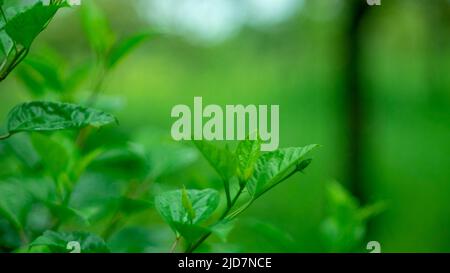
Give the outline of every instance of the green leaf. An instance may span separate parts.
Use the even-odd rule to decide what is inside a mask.
[[[83,26],[84,31],[90,44],[92,48],[97,54],[101,56],[105,56],[110,49],[115,39],[114,34],[111,29],[107,18],[101,9],[97,5],[94,1],[84,1],[81,7],[81,18]]]
[[[7,1],[2,7],[2,16],[0,16],[0,81],[6,78],[9,74],[26,56],[30,48],[32,43],[39,34],[44,30],[59,8],[67,6],[66,1],[57,1],[48,5],[44,5],[42,0],[37,1]]]
[[[247,189],[254,200],[279,183],[292,171],[296,170],[297,166],[301,165],[304,158],[310,151],[317,147],[317,145],[311,145],[299,148],[295,147],[287,148],[264,154],[257,161],[253,175],[247,184]]]
[[[30,248],[38,247],[43,246],[47,247],[50,252],[55,253],[67,253],[71,251],[67,249],[69,242],[79,242],[81,249],[81,253],[108,253],[110,252],[106,244],[103,239],[96,235],[91,233],[85,232],[62,232],[46,231],[43,235],[39,237],[30,244]]]
[[[191,241],[203,233],[206,229],[198,225],[209,218],[215,211],[219,204],[219,194],[216,190],[210,189],[206,189],[204,190],[186,190],[185,196],[183,199],[183,190],[179,190],[162,193],[155,198],[155,208],[162,217],[171,227],[175,232],[180,234],[188,240]],[[190,206],[185,205],[183,201],[184,198],[190,202]],[[191,207],[194,215],[188,211],[190,210],[184,206]]]
[[[221,177],[225,181],[227,181],[236,174],[237,168],[237,164],[236,159],[233,153],[227,148],[223,149],[216,146],[207,141],[194,141],[194,143],[199,150],[202,154]]]
[[[42,134],[36,133],[37,134],[32,134],[31,138],[34,148],[39,155],[45,168],[51,173],[53,177],[58,177],[62,173],[66,172],[68,168],[69,162],[69,152],[65,148],[60,142],[54,140],[48,136]]]
[[[189,220],[192,223],[195,218],[195,212],[192,205],[191,201],[189,199],[187,191],[185,187],[183,187],[182,190],[182,202],[183,208],[187,211]]]
[[[14,41],[9,36],[4,29],[0,29],[0,71],[6,70],[5,68],[8,63],[9,59],[12,59],[12,53],[14,46]],[[2,22],[0,16],[0,23]]]
[[[220,176],[222,179],[227,200],[227,206],[231,206],[231,190],[230,179],[237,174],[237,161],[235,155],[229,150],[227,145],[224,150],[216,146],[207,141],[194,141],[194,143],[198,149]]]
[[[111,68],[113,67],[122,59],[134,49],[140,45],[142,43],[148,40],[151,36],[151,34],[147,33],[140,33],[125,39],[114,46],[109,54],[107,61],[107,66]]]
[[[0,69],[2,70],[4,66],[5,66],[7,61],[7,57],[9,56],[10,52],[12,49],[13,48],[12,41],[9,36],[8,36],[4,30],[0,30]],[[10,46],[7,45],[9,44]]]
[[[8,34],[16,43],[21,45],[26,48],[30,47],[33,41],[38,35],[38,34],[44,30],[59,8],[63,6],[58,4],[44,5],[41,1],[37,1],[34,5],[23,11],[19,13],[6,23],[5,29]]]
[[[261,144],[260,140],[251,140],[247,139],[240,142],[236,150],[236,154],[238,162],[238,176],[241,183],[245,182],[252,177],[256,163],[260,156]]]
[[[174,223],[174,231],[175,229],[178,237],[178,234],[182,236],[187,242],[192,243],[199,239],[202,235],[203,235],[210,231],[205,227],[198,225],[192,225],[180,223]]]
[[[311,164],[312,160],[313,159],[307,159],[302,161],[297,165],[296,169],[298,172],[302,172]]]
[[[41,131],[53,131],[67,129],[79,129],[88,126],[100,127],[117,121],[115,117],[111,115],[95,109],[83,107],[75,104],[51,102],[45,102],[37,101],[35,102],[23,103],[13,108],[8,115],[7,128],[10,135],[20,132]]]

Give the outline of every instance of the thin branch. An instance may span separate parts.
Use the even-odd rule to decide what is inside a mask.
[[[277,185],[288,179],[298,172],[298,170],[296,167],[294,170],[274,184],[270,187],[265,190],[259,195],[255,198],[253,198],[249,201],[241,208],[232,212],[233,213],[229,214],[231,210],[234,206],[242,193],[245,187],[243,184],[236,195],[233,199],[230,206],[225,210],[219,221],[225,219],[232,220],[243,212],[259,197]],[[187,253],[191,253],[197,249],[213,232],[208,232],[203,235],[198,241],[187,248],[186,251]]]
[[[1,135],[0,137],[0,141],[3,140],[5,140],[12,136],[12,134],[8,133],[4,135]]]
[[[3,20],[4,18],[5,24],[6,26],[7,20],[6,16],[2,7],[0,5],[0,10]]]
[[[177,247],[180,240],[180,236],[176,236],[176,238],[173,244],[172,245],[171,250],[170,248],[170,253],[174,253]]]
[[[28,54],[29,50],[25,48],[22,49],[18,51],[20,52],[16,52],[14,58],[4,74],[0,75],[0,81],[4,80],[14,69]]]
[[[232,204],[230,191],[229,186],[229,181],[225,181],[224,179],[224,187],[226,196],[227,206],[228,209],[231,209]]]
[[[245,185],[241,185],[233,200],[231,200],[230,204],[225,210],[222,215],[219,219],[219,221],[224,220],[228,215],[231,210],[235,205],[237,201],[243,192],[244,188],[245,190]],[[197,249],[212,233],[213,232],[207,232],[195,243],[191,245],[188,246],[186,250],[187,253],[191,253]],[[248,206],[244,207],[247,208]]]

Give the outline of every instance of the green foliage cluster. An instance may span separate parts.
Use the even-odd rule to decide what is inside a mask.
[[[63,7],[67,7],[68,3],[64,0],[51,0],[47,6],[42,1],[38,1],[29,6],[26,1],[16,0],[2,0],[0,3],[1,8],[0,11],[0,57],[1,61],[0,70],[0,80],[5,79],[9,74],[27,55],[34,39],[42,32],[59,9]]]
[[[95,108],[95,104],[102,104],[98,96],[109,72],[129,53],[140,44],[151,37],[150,33],[141,33],[121,40],[115,39],[115,34],[109,26],[106,18],[98,7],[90,1],[84,4],[80,11],[83,25],[86,35],[95,54],[95,60],[87,62],[64,73],[58,63],[41,56],[28,56],[33,41],[48,25],[59,9],[69,7],[68,1],[62,0],[42,1],[2,0],[0,4],[0,46],[1,80],[3,80],[17,67],[17,76],[35,100],[18,105],[9,112],[6,122],[6,132],[0,136],[0,146],[1,158],[4,167],[1,174],[0,193],[0,251],[68,252],[67,245],[73,241],[80,243],[80,252],[109,252],[103,238],[89,232],[74,231],[74,227],[88,228],[92,226],[97,213],[89,211],[89,207],[78,206],[73,204],[80,182],[89,167],[98,168],[117,162],[139,161],[142,166],[146,160],[135,148],[122,147],[115,149],[104,150],[100,148],[89,150],[83,148],[95,128],[100,128],[110,124],[118,124],[118,120],[114,115]],[[114,209],[126,215],[153,208],[153,202],[133,197],[131,192],[120,196],[98,198],[91,206],[99,208],[104,212]],[[92,87],[91,97],[82,101],[77,94],[82,84],[92,72],[95,72]],[[116,231],[118,223],[117,214],[102,234],[104,238]],[[130,192],[134,185],[129,185]]]
[[[185,239],[187,243],[186,251],[191,252],[197,249],[197,247],[213,233],[224,239],[232,228],[236,217],[246,210],[250,205],[265,193],[294,174],[304,169],[311,161],[305,156],[317,146],[313,145],[300,148],[289,148],[263,154],[259,153],[261,144],[259,140],[246,140],[239,143],[235,151],[230,151],[229,147],[221,148],[206,141],[195,141],[196,146],[222,179],[226,200],[226,207],[220,216],[207,225],[201,225],[202,222],[208,220],[219,205],[219,193],[211,188],[202,191],[185,189],[164,193],[156,197],[156,209],[170,225],[176,234],[177,240],[181,237]]]
[[[151,33],[139,33],[124,39],[118,39],[102,11],[91,1],[85,1],[80,9],[82,25],[95,57],[94,61],[74,68],[65,73],[54,63],[38,56],[30,56],[25,59],[35,38],[49,23],[59,9],[68,6],[66,1],[51,1],[48,6],[41,1],[1,0],[0,39],[0,80],[5,79],[20,62],[16,75],[36,100],[18,105],[11,110],[6,121],[6,131],[0,138],[0,163],[3,167],[0,173],[0,251],[33,252],[68,252],[71,242],[79,242],[81,252],[146,251],[146,246],[136,249],[131,234],[140,234],[137,230],[130,231],[125,224],[133,216],[155,210],[175,233],[175,242],[170,251],[195,252],[212,234],[225,241],[236,222],[236,218],[267,192],[309,166],[311,160],[308,155],[317,145],[279,149],[273,152],[261,153],[261,141],[249,139],[239,142],[235,150],[204,141],[195,141],[193,146],[169,142],[152,142],[147,134],[144,138],[131,135],[126,143],[120,142],[114,147],[105,148],[89,145],[97,137],[94,129],[119,123],[114,115],[99,109],[109,108],[100,93],[109,74],[124,57],[143,42],[152,37]],[[332,183],[329,198],[332,202],[330,216],[323,226],[325,236],[332,251],[341,246],[354,245],[361,239],[364,222],[374,209],[361,209],[345,195],[345,191]],[[196,160],[198,150],[222,179],[223,193],[215,189],[182,189],[157,192],[149,189],[152,182],[170,173],[178,172]],[[82,100],[79,95],[80,86],[87,81],[88,75],[93,75],[90,95]],[[119,185],[110,182],[110,176],[125,181]],[[140,237],[135,241],[145,241]]]

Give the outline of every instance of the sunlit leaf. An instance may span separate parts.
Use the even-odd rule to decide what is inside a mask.
[[[236,154],[238,162],[238,175],[241,183],[246,181],[252,177],[257,160],[259,159],[261,147],[261,142],[258,140],[251,140],[247,139],[240,142],[236,150]]]
[[[234,155],[231,151],[226,148],[221,148],[207,141],[194,141],[194,143],[199,150],[202,154],[221,177],[224,181],[228,181],[230,178],[236,174],[237,167],[237,163]]]
[[[187,212],[189,221],[192,222],[195,218],[195,212],[193,208],[192,204],[189,198],[188,193],[185,187],[183,187],[181,191],[182,191],[182,203],[183,207]]]
[[[198,224],[208,219],[214,212],[218,206],[219,202],[219,193],[212,189],[206,189],[204,190],[186,190],[187,198],[191,204],[193,212],[195,213],[195,217],[191,218],[192,216],[183,204],[183,191],[179,190],[162,193],[155,198],[155,207],[158,212],[167,223],[171,226],[173,230],[189,240],[201,235],[205,229]]]
[[[250,194],[253,198],[257,198],[269,189],[276,185],[287,175],[291,172],[296,170],[297,166],[304,160],[306,155],[312,150],[318,146],[316,145],[309,145],[309,146],[298,148],[295,147],[282,149],[272,152],[266,153],[260,156],[255,166],[255,169],[253,175],[247,184],[247,188]]]

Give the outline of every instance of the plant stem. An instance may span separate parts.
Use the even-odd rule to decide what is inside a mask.
[[[228,215],[228,214],[234,206],[241,195],[244,189],[245,189],[245,185],[241,185],[238,192],[236,194],[234,198],[230,201],[230,205],[227,206],[227,207],[220,218],[219,217],[219,221],[224,220]],[[186,250],[187,253],[191,253],[201,245],[212,233],[213,232],[207,232],[195,243],[189,246],[188,247]]]
[[[5,23],[6,26],[7,20],[6,16],[2,7],[0,5],[0,11],[3,19]]]
[[[0,75],[0,81],[3,81],[20,62],[28,55],[29,50],[24,48],[16,52],[16,53],[13,60],[12,59],[12,63],[8,66],[6,71]]]
[[[104,240],[108,240],[114,233],[121,224],[122,223],[123,215],[124,214],[120,213],[120,208],[119,208],[111,219],[111,220],[106,229],[102,232],[102,236]]]
[[[0,140],[5,140],[9,138],[10,136],[11,138],[11,134],[10,133],[6,133],[8,134],[2,135],[0,136]]]
[[[230,191],[229,186],[229,181],[225,181],[224,179],[224,186],[226,197],[227,205],[227,209],[231,209],[232,204]]]
[[[19,235],[22,245],[23,246],[27,246],[29,242],[28,237],[25,231],[21,228],[19,231]]]
[[[93,127],[89,126],[88,127],[82,128],[79,132],[76,138],[75,142],[77,147],[81,150],[83,149],[86,141],[89,135],[92,131]]]
[[[174,253],[178,244],[180,240],[180,236],[176,236],[176,238],[170,250],[170,253]]]
[[[211,232],[207,232],[209,233],[204,234],[197,242],[191,245],[187,248],[185,252],[187,253],[191,253],[195,251],[208,237],[213,233]]]
[[[242,186],[240,186],[239,190],[233,199],[230,203],[230,206],[228,206],[220,218],[220,220],[223,220],[228,214],[234,206],[236,203],[238,199],[242,193],[245,187],[244,185]]]
[[[270,187],[265,190],[255,198],[253,198],[248,202],[241,208],[233,212],[233,213],[229,215],[229,213],[234,206],[238,199],[242,193],[245,187],[245,185],[241,185],[239,190],[238,192],[231,202],[231,205],[226,207],[226,209],[220,218],[219,221],[224,220],[224,219],[231,220],[233,219],[243,212],[259,197],[277,185],[288,179],[298,172],[297,168],[294,170],[279,181]],[[212,233],[213,232],[208,232],[203,235],[198,241],[190,246],[186,249],[186,253],[191,253],[197,249]]]
[[[266,189],[259,194],[258,195],[255,199],[259,198],[261,196],[279,184],[283,182],[291,177],[298,172],[297,168],[283,178]]]
[[[105,229],[102,233],[102,237],[106,240],[112,235],[116,232],[117,228],[124,224],[125,216],[122,212],[123,203],[121,202],[112,217],[109,223]],[[126,191],[124,196],[128,198],[139,198],[142,192],[145,192],[152,181],[150,180],[145,180],[135,187],[133,181],[129,181]]]

